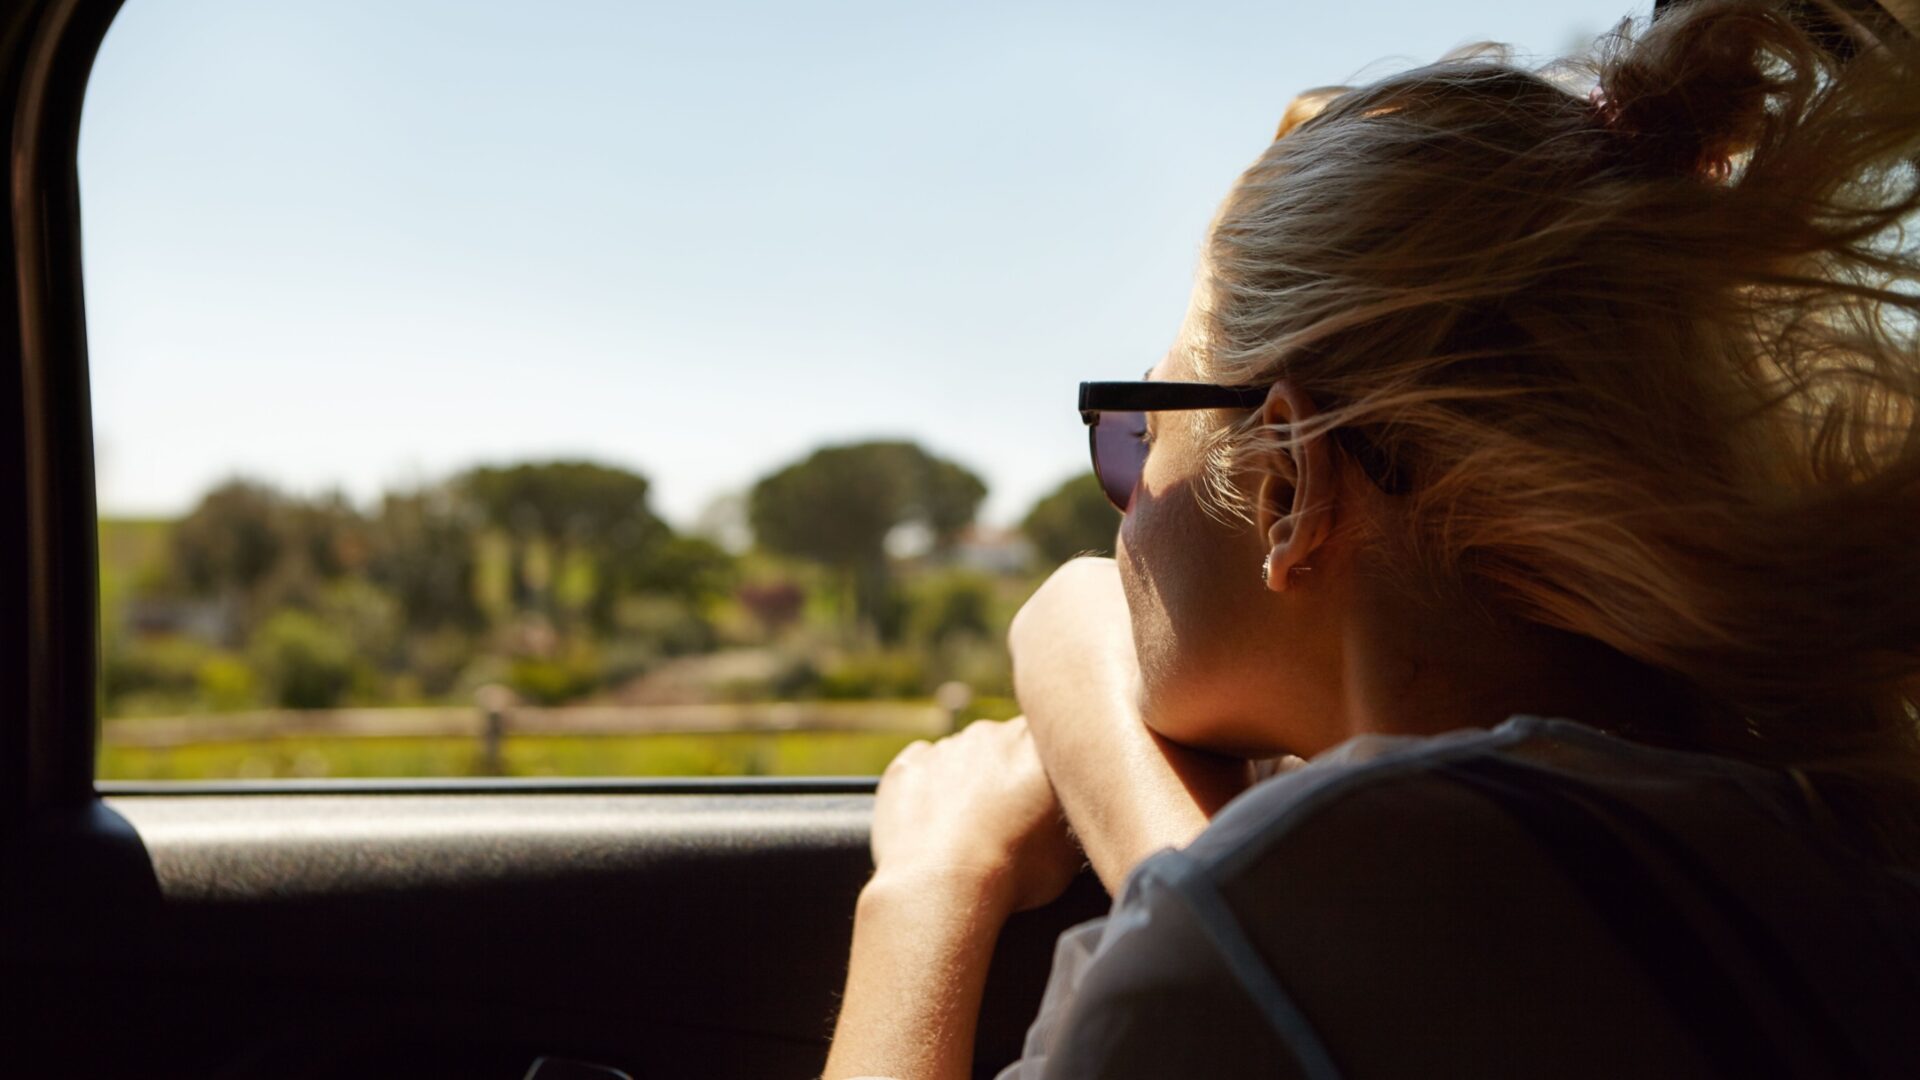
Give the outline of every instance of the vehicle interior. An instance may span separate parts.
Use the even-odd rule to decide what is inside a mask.
[[[274,1077],[807,1077],[820,1071],[844,974],[855,898],[870,869],[867,828],[875,780],[834,778],[354,780],[155,782],[95,780],[99,665],[95,479],[75,149],[91,63],[120,5],[114,0],[13,0],[0,13],[0,83],[6,97],[8,210],[0,225],[0,364],[0,681],[0,828],[5,832],[4,1017],[0,1073],[12,1076]],[[998,946],[973,1071],[986,1078],[1017,1057],[1060,931],[1104,912],[1109,899],[1089,873],[1057,904],[1017,917]],[[1807,1],[1808,18],[1833,20],[1833,8]],[[1849,6],[1863,20],[1883,17],[1863,0]]]

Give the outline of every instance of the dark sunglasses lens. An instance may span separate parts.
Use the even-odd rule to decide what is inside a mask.
[[[1091,430],[1095,471],[1104,492],[1113,505],[1124,513],[1128,508],[1143,471],[1148,449],[1145,439],[1145,413],[1106,411],[1099,413],[1098,423]]]

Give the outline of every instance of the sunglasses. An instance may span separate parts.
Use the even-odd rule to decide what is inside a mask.
[[[1141,478],[1148,454],[1146,413],[1206,409],[1251,409],[1262,405],[1270,392],[1264,387],[1234,387],[1203,383],[1160,381],[1131,381],[1123,382],[1081,382],[1078,408],[1088,428],[1093,470],[1105,496],[1122,514],[1127,513]],[[1406,492],[1406,480],[1373,442],[1352,428],[1335,428],[1329,434],[1357,463],[1375,485],[1391,495]]]

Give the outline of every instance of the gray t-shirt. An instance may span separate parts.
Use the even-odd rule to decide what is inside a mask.
[[[1793,775],[1707,755],[1654,750],[1569,721],[1518,716],[1496,727],[1428,738],[1363,736],[1256,785],[1223,810],[1191,846],[1150,857],[1131,874],[1110,915],[1065,933],[1023,1056],[1000,1079],[1471,1076],[1920,1076],[1920,886],[1911,875],[1880,866],[1822,820],[1820,798]]]

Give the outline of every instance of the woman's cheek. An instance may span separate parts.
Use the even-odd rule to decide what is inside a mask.
[[[1221,663],[1232,659],[1233,598],[1226,594],[1221,575],[1231,561],[1232,536],[1201,511],[1190,482],[1143,486],[1116,539],[1116,560],[1127,600],[1143,682],[1142,703],[1150,727],[1166,737],[1195,746],[1215,735],[1210,717],[1222,715],[1219,677],[1228,674]],[[1258,586],[1255,572],[1247,572],[1244,584],[1249,590]]]

